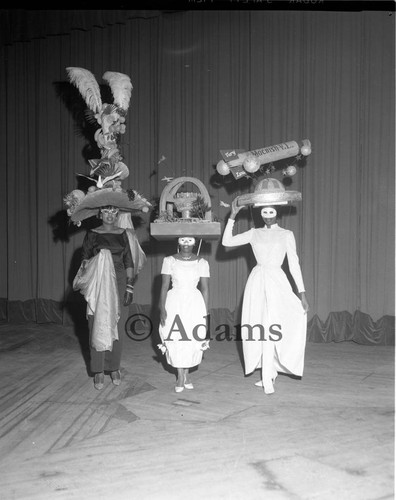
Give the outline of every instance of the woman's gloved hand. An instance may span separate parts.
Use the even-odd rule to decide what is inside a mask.
[[[131,278],[127,278],[126,291],[125,289],[124,299],[124,303],[123,301],[124,306],[129,306],[133,301],[134,290],[133,283],[133,279]]]

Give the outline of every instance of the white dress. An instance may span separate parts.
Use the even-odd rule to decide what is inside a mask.
[[[262,366],[264,379],[274,378],[278,371],[299,376],[303,374],[307,324],[307,317],[300,300],[293,291],[289,281],[281,266],[287,254],[289,268],[299,293],[305,290],[293,232],[282,228],[275,224],[269,228],[251,229],[238,235],[232,236],[234,221],[229,219],[225,229],[222,242],[224,246],[235,246],[250,244],[258,264],[252,270],[246,283],[243,300],[241,333],[246,375]]]
[[[203,355],[202,344],[205,339],[207,331],[206,326],[206,317],[207,313],[204,299],[197,286],[201,277],[210,277],[209,264],[205,259],[200,258],[190,261],[182,261],[170,256],[164,258],[161,273],[171,276],[172,287],[167,293],[165,304],[167,315],[164,327],[160,325],[159,331],[163,344],[167,347],[165,352],[168,363],[172,366],[178,368],[189,368],[200,364]]]

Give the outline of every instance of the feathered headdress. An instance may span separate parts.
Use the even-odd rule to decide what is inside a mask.
[[[88,177],[95,182],[98,188],[109,187],[103,180],[112,181],[119,181],[128,177],[129,173],[128,167],[122,161],[123,159],[118,148],[118,135],[125,133],[125,116],[129,107],[133,87],[129,76],[119,72],[105,72],[103,78],[110,86],[114,100],[114,104],[103,103],[101,98],[100,89],[95,77],[89,70],[79,67],[67,67],[66,70],[71,83],[77,87],[89,109],[87,118],[93,120],[88,115],[92,112],[96,121],[101,127],[95,133],[94,138],[101,152],[101,159],[88,160],[92,168],[89,176],[96,175],[98,179]]]
[[[79,67],[67,67],[66,69],[71,83],[75,85],[84,99],[89,109],[96,113],[102,112],[102,101],[99,86],[95,77],[90,71]],[[107,82],[111,89],[115,105],[126,112],[129,107],[133,87],[129,76],[119,72],[112,72],[108,71],[103,74],[102,78]]]
[[[66,69],[71,83],[75,85],[84,99],[89,109],[95,113],[99,113],[102,108],[102,101],[99,86],[93,74],[88,70],[78,67],[68,67]]]
[[[117,72],[108,72],[110,71],[104,73],[102,78],[107,81],[112,91],[114,102],[116,105],[126,111],[128,110],[131,96],[132,88],[133,88],[130,79],[127,75]]]
[[[142,211],[146,212],[151,208],[151,204],[135,190],[123,190],[120,182],[129,176],[129,171],[118,148],[118,135],[125,133],[125,118],[131,98],[132,86],[129,76],[118,72],[105,72],[103,78],[110,86],[115,104],[102,103],[100,89],[94,75],[88,70],[78,67],[67,67],[66,70],[70,80],[78,89],[89,109],[94,115],[100,127],[94,134],[94,138],[101,152],[101,158],[88,160],[91,168],[89,175],[77,174],[91,180],[93,184],[86,193],[79,190],[75,190],[65,196],[64,200],[68,214],[73,222],[80,226],[82,220],[95,214],[98,207],[106,205],[114,205],[126,212]]]

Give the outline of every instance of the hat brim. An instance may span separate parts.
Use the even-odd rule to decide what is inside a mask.
[[[257,206],[280,205],[284,205],[290,203],[302,200],[302,196],[300,192],[296,191],[267,191],[264,193],[252,193],[241,195],[237,197],[237,205],[240,206],[252,205]]]
[[[148,212],[152,206],[147,200],[134,191],[134,198],[131,199],[126,191],[116,191],[110,188],[103,189],[88,193],[82,201],[76,208],[69,218],[74,222],[81,221],[98,214],[98,210],[100,207],[112,205],[123,211],[134,212]]]

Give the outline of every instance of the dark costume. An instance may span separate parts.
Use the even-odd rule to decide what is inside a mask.
[[[90,229],[86,234],[83,244],[82,259],[90,259],[98,254],[103,249],[108,249],[111,253],[117,282],[120,316],[118,323],[118,339],[113,342],[112,350],[98,351],[92,347],[92,332],[93,316],[89,314],[88,319],[90,334],[91,372],[98,373],[105,371],[115,371],[120,369],[120,364],[124,335],[125,337],[125,325],[128,315],[128,307],[123,306],[123,299],[125,291],[126,281],[126,268],[133,267],[133,261],[130,247],[126,231],[120,234],[106,233],[98,233]]]

